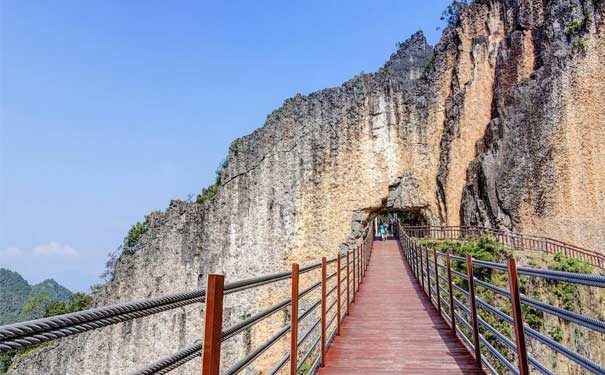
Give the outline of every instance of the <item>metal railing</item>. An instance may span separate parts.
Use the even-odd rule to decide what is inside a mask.
[[[284,354],[269,373],[274,375],[290,362],[289,374],[296,375],[305,363],[312,360],[311,373],[324,364],[327,351],[336,335],[340,335],[341,324],[349,312],[363,279],[370,258],[373,240],[371,230],[365,229],[366,236],[354,249],[329,260],[324,257],[321,262],[301,267],[296,263],[292,264],[293,270],[225,284],[224,275],[209,274],[207,288],[184,293],[173,294],[155,298],[103,307],[0,327],[0,354],[33,347],[45,342],[66,337],[196,303],[205,303],[205,323],[204,337],[179,352],[161,359],[131,374],[143,375],[167,373],[202,355],[203,375],[218,375],[220,370],[220,356],[222,344],[233,337],[247,330],[276,313],[290,307],[291,313],[291,323],[280,328],[263,343],[222,373],[231,375],[239,373],[290,332],[290,350]],[[291,297],[251,316],[228,328],[223,330],[223,296],[285,280],[291,280]],[[299,301],[318,289],[322,291],[320,299],[311,303],[305,311],[299,314]],[[300,275],[314,272],[320,271],[317,282],[299,291]],[[299,323],[308,318],[319,307],[321,317],[310,324],[310,328],[299,337]],[[299,347],[310,340],[314,340],[305,353],[299,353]],[[333,266],[333,271],[327,274]]]
[[[528,297],[519,293],[518,275],[539,278],[552,281],[562,281],[575,284],[601,288],[605,288],[605,276],[517,267],[514,258],[510,258],[506,264],[485,261],[474,259],[469,255],[462,257],[451,254],[447,250],[445,254],[422,244],[411,237],[407,228],[401,227],[399,233],[400,248],[405,259],[429,300],[449,325],[453,332],[467,347],[473,353],[477,366],[482,366],[494,374],[499,373],[486,356],[482,354],[482,349],[511,373],[524,375],[529,374],[530,367],[542,374],[551,375],[555,373],[527,352],[527,337],[542,344],[576,364],[586,371],[596,374],[605,374],[605,366],[594,361],[566,347],[554,339],[532,328],[523,322],[522,306],[529,306],[541,312],[575,324],[600,334],[605,334],[605,322],[575,313]],[[479,297],[476,290],[478,286],[510,301],[511,316]],[[492,272],[501,272],[507,274],[508,290],[499,287],[474,276],[481,270]],[[480,309],[485,314],[489,314],[499,321],[513,326],[515,338],[511,338],[499,331],[479,314]],[[496,342],[511,352],[503,353],[494,346]],[[514,353],[517,363],[516,367],[512,362],[510,353]],[[458,269],[466,269],[466,273],[458,271],[452,265],[458,262]],[[489,334],[493,339],[485,338]]]
[[[460,240],[485,234],[489,234],[495,237],[498,242],[504,245],[520,251],[536,251],[551,254],[560,253],[568,257],[573,257],[589,263],[594,266],[605,269],[605,255],[592,250],[579,247],[574,245],[550,238],[503,231],[489,228],[472,226],[402,226],[403,230],[411,237],[420,238],[425,238],[441,240]]]

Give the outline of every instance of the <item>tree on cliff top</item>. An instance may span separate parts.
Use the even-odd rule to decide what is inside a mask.
[[[447,22],[448,27],[454,27],[459,25],[460,19],[460,12],[463,8],[467,6],[468,4],[467,0],[454,0],[451,4],[447,6],[447,8],[443,11],[440,19]]]

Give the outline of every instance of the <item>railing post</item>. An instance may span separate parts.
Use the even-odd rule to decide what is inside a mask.
[[[363,280],[363,255],[362,257],[363,251],[363,242],[360,246],[359,251],[359,276],[360,274],[359,280],[359,284],[361,284]]]
[[[327,291],[327,264],[326,257],[322,257],[321,292],[321,355],[320,366],[323,367],[325,366],[326,344],[326,319],[327,297],[326,295]]]
[[[434,258],[435,278],[436,296],[437,304],[439,315],[441,315],[441,310],[440,291],[438,261],[438,257],[436,249],[434,247],[433,252]]]
[[[368,245],[364,243],[364,278],[367,272],[368,259],[369,255]]]
[[[209,274],[208,278],[208,282],[206,298],[205,326],[202,365],[203,375],[218,375],[220,368],[220,359],[222,327],[223,304],[224,290],[224,275]]]
[[[359,257],[359,261],[357,262],[359,266],[359,284],[360,286],[363,281],[363,255],[362,257],[363,249],[363,242],[360,246],[359,244],[359,252],[358,250]]]
[[[448,278],[448,289],[450,300],[450,313],[452,329],[455,337],[457,335],[456,331],[455,314],[455,303],[454,299],[452,283],[451,262],[449,250],[447,250],[446,253],[447,276]]]
[[[358,253],[359,259],[358,264],[359,270],[358,275],[359,273],[359,285],[360,283],[360,286],[363,281],[363,244],[364,243],[360,244]]]
[[[336,318],[337,326],[337,336],[340,336],[341,322],[341,258],[340,251],[337,256],[337,320]]]
[[[364,270],[364,278],[367,272],[367,269],[369,252],[367,244],[364,243],[364,262],[363,266]]]
[[[433,304],[432,303],[431,296],[430,270],[430,266],[428,252],[428,248],[424,248],[423,251],[423,256],[426,255],[426,272],[427,286],[427,290],[429,303]]]
[[[290,375],[297,375],[298,344],[298,311],[299,279],[299,264],[293,262],[292,267],[291,296],[291,326],[290,330],[291,334],[290,336],[291,340],[290,347]]]
[[[353,249],[352,254],[353,259],[351,260],[353,261],[352,264],[353,280],[352,287],[352,300],[353,304],[355,302],[356,290],[356,268],[357,270],[356,263],[356,253],[355,249]]]
[[[370,264],[370,254],[372,250],[372,244],[371,241],[369,245],[366,245],[366,267],[365,272],[368,273],[368,264]]]
[[[347,304],[347,308],[346,315],[350,315],[350,280],[349,259],[349,252],[347,249],[346,258],[346,290]]]
[[[361,245],[358,245],[357,250],[357,290],[359,290],[361,278],[361,266],[360,268],[361,259],[360,255]]]
[[[424,275],[423,258],[424,258],[422,254],[422,244],[417,251],[418,253],[418,260],[419,264],[420,276],[422,288],[426,295],[426,293],[424,279]]]
[[[475,359],[477,366],[481,367],[481,356],[478,325],[477,315],[475,294],[474,279],[472,259],[471,255],[467,253],[466,257],[467,271],[469,291],[469,298],[472,322],[474,351],[475,353]]]
[[[411,245],[413,253],[414,263],[414,267],[415,273],[417,280],[419,277],[419,272],[418,259],[418,255],[417,246],[415,242],[412,242]]]
[[[528,375],[529,373],[528,360],[526,346],[525,335],[523,325],[522,313],[518,283],[516,261],[512,256],[508,261],[508,270],[510,293],[511,297],[512,311],[517,350],[519,374],[522,375]]]

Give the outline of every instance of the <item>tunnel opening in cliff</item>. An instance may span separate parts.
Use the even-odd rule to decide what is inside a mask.
[[[385,223],[389,236],[393,236],[397,235],[398,224],[405,226],[424,226],[429,225],[429,221],[427,217],[423,212],[423,207],[416,207],[396,208],[384,206],[380,208],[372,210],[368,216],[367,222],[370,224],[375,237],[380,236],[380,226]]]

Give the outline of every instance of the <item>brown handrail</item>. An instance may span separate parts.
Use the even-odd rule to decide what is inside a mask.
[[[476,226],[430,226],[402,226],[403,230],[412,237],[422,237],[443,240],[457,240],[469,237],[485,234],[490,234],[494,236],[497,241],[505,245],[521,251],[539,251],[549,254],[560,253],[568,257],[573,257],[587,262],[594,266],[605,269],[605,255],[592,250],[585,249],[565,242],[547,237],[528,235],[489,228]]]

